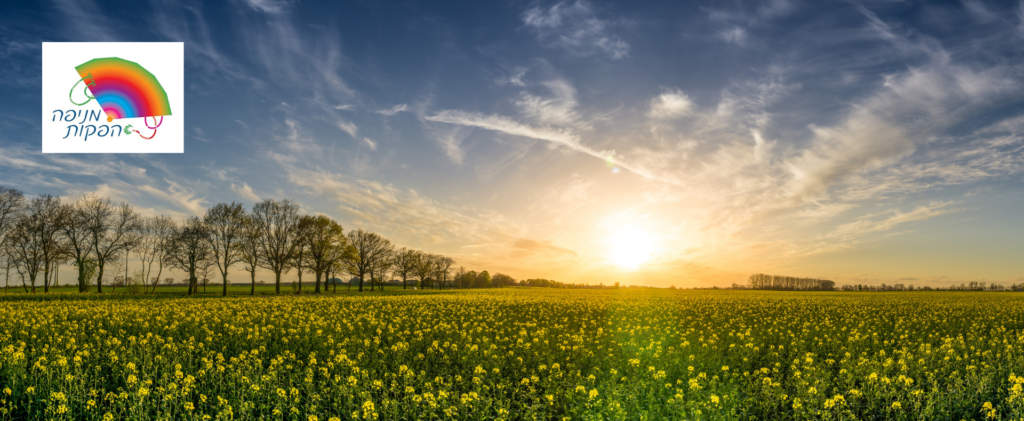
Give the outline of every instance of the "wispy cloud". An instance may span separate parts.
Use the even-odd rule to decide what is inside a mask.
[[[377,142],[369,138],[364,137],[362,140],[367,146],[370,150],[376,150],[377,148]]]
[[[676,89],[672,89],[664,92],[652,100],[648,115],[653,118],[674,118],[686,115],[691,111],[692,102],[688,96],[680,90]]]
[[[59,30],[63,32],[66,39],[78,41],[103,42],[117,41],[120,36],[112,29],[118,27],[110,22],[107,16],[97,4],[90,0],[52,0],[54,4],[53,10],[57,11],[63,20]]]
[[[523,13],[522,18],[526,25],[535,31],[541,41],[554,46],[562,47],[575,54],[586,55],[601,52],[616,60],[628,56],[631,46],[617,35],[610,32],[610,28],[614,25],[612,21],[599,18],[590,3],[582,0],[577,0],[573,3],[561,2],[547,8],[536,6]]]
[[[408,110],[408,106],[405,104],[399,104],[389,109],[378,110],[374,113],[385,115],[388,116],[393,116],[399,113]]]
[[[261,199],[246,182],[239,185],[231,182],[231,189],[236,192],[239,196],[252,202],[259,202]]]
[[[575,88],[565,80],[557,79],[541,83],[551,92],[552,97],[540,97],[526,92],[522,92],[516,104],[524,116],[542,124],[569,125],[577,122],[579,116],[575,109],[577,105]]]
[[[285,11],[288,5],[288,2],[275,0],[243,0],[247,5],[253,9],[261,12],[273,14],[281,13]]]

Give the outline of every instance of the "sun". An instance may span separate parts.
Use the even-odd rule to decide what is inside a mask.
[[[607,239],[608,243],[608,259],[616,265],[624,269],[633,270],[640,268],[650,261],[657,250],[656,238],[644,229],[637,227],[621,227],[612,231]]]

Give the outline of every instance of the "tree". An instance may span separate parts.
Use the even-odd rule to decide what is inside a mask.
[[[197,273],[209,265],[214,258],[210,243],[211,232],[208,226],[198,217],[193,216],[187,219],[181,227],[176,228],[166,246],[165,259],[168,265],[188,273],[189,294],[198,294],[198,282]]]
[[[480,272],[475,281],[475,288],[487,288],[491,287],[491,283],[492,281],[491,277],[487,270]]]
[[[245,226],[246,213],[242,205],[233,201],[231,204],[220,203],[209,209],[204,218],[204,222],[209,228],[211,232],[210,241],[210,247],[214,256],[215,264],[222,276],[222,295],[227,296],[227,279],[229,266],[242,261],[242,244]]]
[[[501,273],[496,273],[492,278],[492,285],[495,287],[504,287],[511,286],[515,284],[515,279],[508,275]]]
[[[260,234],[257,239],[261,253],[261,263],[275,274],[275,293],[280,294],[281,273],[287,270],[292,262],[296,246],[296,239],[298,218],[298,206],[289,200],[278,201],[274,199],[267,199],[256,204],[253,209],[252,218]]]
[[[462,280],[462,288],[471,288],[475,286],[476,280],[478,276],[477,271],[470,271],[466,272]]]
[[[334,262],[336,251],[347,247],[347,240],[343,232],[342,226],[332,219],[324,215],[312,216],[307,215],[300,218],[299,224],[300,242],[305,245],[307,267],[315,273],[315,293],[321,293],[321,282],[323,275],[330,270]]]
[[[379,259],[375,261],[371,268],[371,292],[373,289],[373,281],[376,280],[378,286],[381,291],[383,291],[383,283],[386,279],[388,273],[394,265],[394,247],[389,243]]]
[[[143,272],[142,279],[144,284],[148,279],[151,283],[151,293],[154,293],[161,276],[164,262],[163,256],[166,249],[165,245],[174,231],[176,223],[168,216],[155,216],[143,219],[139,229],[136,246],[133,250],[140,260],[143,266]],[[158,272],[155,277],[151,277],[152,266],[155,262],[158,266]]]
[[[425,289],[428,285],[428,279],[433,269],[433,255],[431,254],[416,250],[414,258],[414,272],[419,280],[420,287]]]
[[[439,289],[443,289],[445,283],[450,275],[453,266],[455,262],[453,258],[445,256],[437,255],[432,260],[434,278],[439,284]]]
[[[211,258],[203,264],[198,266],[196,274],[198,283],[201,283],[203,287],[203,293],[205,293],[211,277],[213,267],[216,266],[216,256],[212,254],[212,246],[211,248]]]
[[[260,246],[260,229],[252,217],[247,215],[242,222],[242,229],[238,244],[239,250],[239,260],[245,265],[244,269],[250,273],[251,277],[251,290],[250,295],[255,295],[256,278],[256,272],[260,266],[264,266],[262,262],[262,254]]]
[[[464,266],[459,266],[455,271],[453,278],[453,287],[458,287],[463,288],[465,287],[463,282],[464,276],[465,278],[467,272]]]
[[[403,289],[407,289],[407,282],[410,276],[414,274],[415,272],[417,261],[416,257],[417,251],[403,247],[395,252],[393,259],[394,264],[393,269],[394,273],[401,277],[403,282]]]
[[[0,186],[0,248],[4,244],[7,234],[21,214],[25,199],[21,191]]]
[[[308,252],[307,243],[303,241],[303,237],[309,236],[303,231],[312,228],[308,226],[304,227],[301,224],[301,216],[296,227],[296,231],[295,246],[290,264],[290,267],[293,267],[297,269],[297,273],[298,285],[296,291],[297,294],[301,294],[302,290],[302,280],[303,270],[308,264]]]
[[[60,199],[50,195],[40,195],[29,202],[22,211],[7,235],[8,249],[8,257],[14,259],[14,264],[21,274],[25,275],[31,283],[31,289],[34,294],[37,277],[39,273],[43,274],[44,293],[49,291],[50,277],[54,266],[60,259],[63,252],[59,236],[59,222]]]
[[[92,231],[89,225],[89,217],[86,210],[88,203],[100,199],[92,194],[80,198],[72,203],[62,205],[59,212],[59,223],[61,234],[66,245],[66,253],[78,270],[78,277],[77,281],[79,292],[85,292],[92,277],[90,273],[95,267],[93,256],[94,246],[92,239]]]
[[[346,241],[335,246],[330,249],[330,255],[329,259],[330,263],[328,273],[329,280],[332,276],[346,271],[350,262],[354,261],[357,257],[357,252],[355,248],[347,242],[347,236]],[[337,293],[337,282],[333,282],[333,292]],[[351,285],[349,282],[349,289]]]
[[[0,186],[0,256],[5,262],[5,293],[8,285],[13,256],[10,254],[10,250],[5,247],[7,236],[16,221],[20,216],[24,201],[23,193],[21,191]]]
[[[56,272],[54,266],[61,260],[64,253],[64,244],[59,236],[60,230],[60,214],[61,202],[59,198],[49,195],[40,195],[32,200],[27,207],[28,215],[36,220],[32,225],[41,241],[44,262],[43,273],[44,292],[48,292],[52,282],[51,275]]]
[[[384,258],[391,245],[390,241],[381,235],[371,232],[359,229],[354,231],[350,231],[348,235],[348,242],[355,250],[355,254],[350,257],[347,262],[347,269],[351,274],[359,276],[359,291],[363,292],[364,278],[365,274],[370,273],[380,259]]]
[[[31,292],[35,293],[36,280],[38,275],[43,269],[45,264],[44,253],[44,240],[39,234],[37,219],[27,215],[16,222],[10,231],[7,246],[16,269],[22,277],[24,287],[26,279],[31,286]]]
[[[115,206],[109,199],[102,199],[97,196],[89,196],[89,200],[85,200],[84,207],[86,218],[86,222],[90,235],[93,250],[98,267],[97,286],[97,292],[102,293],[102,282],[105,264],[110,260],[118,258],[122,252],[127,252],[134,244],[135,238],[134,234],[138,232],[141,219],[131,206],[123,202]]]

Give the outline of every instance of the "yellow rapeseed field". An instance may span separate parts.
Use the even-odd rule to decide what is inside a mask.
[[[272,419],[305,421],[427,419],[519,420],[716,419],[920,419],[924,420],[1019,419],[1024,415],[1024,296],[1011,293],[804,293],[725,291],[549,290],[504,289],[397,295],[206,298],[124,298],[64,296],[0,301],[0,419],[135,419]]]

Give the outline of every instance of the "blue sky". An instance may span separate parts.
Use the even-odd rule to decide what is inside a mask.
[[[162,1],[111,3],[63,0],[48,2],[7,2],[0,6],[0,56],[7,73],[0,81],[0,184],[70,198],[92,192],[133,203],[145,214],[193,215],[219,202],[291,197],[308,213],[330,214],[346,227],[378,231],[398,244],[453,256],[466,268],[572,282],[624,282],[663,286],[729,285],[755,272],[826,277],[845,283],[940,285],[977,280],[1007,284],[1024,280],[1021,209],[1024,130],[1021,54],[1024,50],[1024,5],[1014,2],[802,2],[798,1],[714,2],[332,2],[253,0],[216,2]],[[161,155],[44,155],[40,153],[40,42],[184,41],[186,153]]]

